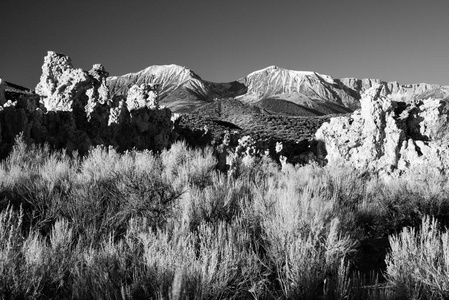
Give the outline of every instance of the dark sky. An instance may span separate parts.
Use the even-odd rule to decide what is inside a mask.
[[[7,80],[33,89],[39,80],[43,58],[48,50],[53,50],[70,56],[75,67],[89,69],[95,63],[102,63],[112,76],[138,71],[151,65],[175,63],[189,68],[206,80],[224,82],[240,78],[253,71],[272,65],[295,70],[315,71],[336,77],[378,78],[389,81],[396,80],[402,83],[428,82],[449,85],[449,1],[370,0],[345,0],[341,1],[299,0],[204,0],[163,1],[137,0],[0,0],[0,76]]]

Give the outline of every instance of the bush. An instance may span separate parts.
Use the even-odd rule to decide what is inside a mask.
[[[419,231],[411,227],[406,227],[399,234],[390,236],[391,251],[386,258],[388,280],[397,295],[406,297],[408,299],[445,299],[449,297],[449,232],[440,230],[438,221],[431,217],[427,216],[423,218]]]
[[[188,149],[185,142],[177,142],[171,146],[170,150],[163,150],[160,156],[163,167],[162,177],[168,182],[172,184],[173,188],[177,191],[185,191],[190,186],[201,188],[203,188],[211,184],[211,180],[217,163],[217,159],[213,156],[213,152],[211,148],[199,149]]]
[[[235,172],[221,173],[215,169],[217,162],[211,148],[189,150],[184,143],[177,143],[158,154],[147,151],[130,151],[122,153],[103,147],[94,148],[84,157],[51,150],[47,147],[28,146],[19,138],[10,156],[0,163],[0,298],[117,299],[356,299],[396,299],[402,297],[438,298],[449,297],[447,289],[447,233],[439,228],[448,225],[448,180],[443,176],[415,179],[409,174],[386,181],[378,176],[346,167],[294,166],[287,164],[281,168],[266,156],[243,161],[237,155]],[[386,246],[369,247],[367,241],[387,239],[390,234],[391,251],[384,266]],[[379,270],[385,270],[388,281],[384,281]],[[433,219],[424,215],[432,215],[440,220],[441,226]],[[381,261],[381,265],[367,265],[372,261]],[[411,228],[422,222],[420,231]]]

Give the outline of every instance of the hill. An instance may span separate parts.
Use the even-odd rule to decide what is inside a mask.
[[[272,66],[251,73],[243,78],[227,83],[216,83],[204,80],[190,69],[176,65],[164,65],[160,66],[151,66],[141,71],[120,76],[108,76],[107,83],[113,96],[125,96],[130,86],[143,83],[155,83],[160,85],[160,92],[161,104],[178,113],[191,113],[208,104],[216,102],[216,100],[232,98],[260,109],[266,113],[295,116],[318,116],[330,114],[341,114],[349,113],[360,107],[360,99],[362,94],[374,85],[384,81],[378,79],[336,78],[315,72],[307,71],[296,71]],[[389,95],[392,99],[400,101],[407,99],[411,101],[431,97],[436,97],[443,99],[449,97],[449,87],[423,83],[416,84],[402,85],[397,82],[386,82],[382,95]]]

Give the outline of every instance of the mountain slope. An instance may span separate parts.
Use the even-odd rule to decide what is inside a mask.
[[[351,112],[360,106],[359,100],[365,90],[382,81],[378,79],[367,79],[347,78],[337,79],[330,76],[308,71],[294,71],[272,66],[251,73],[245,77],[229,83],[215,83],[204,80],[192,71],[183,67],[175,65],[165,65],[161,66],[151,66],[139,72],[118,76],[108,77],[107,82],[112,95],[126,95],[128,88],[134,84],[157,83],[161,85],[161,104],[166,106],[175,112],[188,113],[196,111],[206,104],[214,102],[214,99],[234,98],[243,103],[258,107],[268,114],[274,114],[300,116],[315,116],[331,114],[338,114]],[[382,93],[389,96],[394,100],[413,100],[434,97],[442,99],[449,99],[449,87],[429,84],[424,84],[401,85],[396,82],[389,82],[384,85]]]
[[[358,107],[359,94],[354,93],[338,81],[327,75],[320,74],[315,72],[295,71],[285,69],[273,66],[260,70],[252,73],[239,81],[248,87],[248,92],[237,99],[250,104],[268,98],[285,100],[308,107],[313,108],[313,102],[321,102],[319,101],[331,102],[336,105],[346,108],[354,109]],[[313,100],[312,104],[309,100]]]
[[[402,85],[395,81],[393,82],[386,82],[380,95],[383,96],[388,96],[392,99],[398,101],[426,99],[432,97],[442,99],[447,99],[449,96],[449,86],[441,86],[436,84],[418,83],[414,84]],[[378,79],[368,79],[346,78],[339,79],[344,85],[362,95],[365,91],[373,86],[381,83],[382,81]]]
[[[187,68],[176,65],[158,65],[151,66],[137,73],[131,73],[121,76],[114,76],[108,77],[107,82],[112,95],[125,95],[130,87],[135,84],[152,83],[160,84],[160,91],[161,105],[164,105],[176,112],[189,112],[207,103],[211,102],[213,98],[227,96],[233,97],[239,93],[244,91],[244,87],[235,82],[233,83],[222,84],[209,82],[203,80],[196,74]]]
[[[112,96],[121,95],[126,95],[129,88],[135,84],[139,84],[156,83],[160,85],[160,97],[166,106],[170,107],[173,111],[182,110],[186,107],[189,110],[203,104],[200,100],[202,96],[210,94],[208,88],[198,76],[191,71],[183,67],[175,65],[164,65],[160,66],[151,66],[137,73],[131,73],[121,76],[112,76],[107,78],[107,82]],[[179,87],[185,87],[185,92],[190,90],[197,94],[191,95],[187,92],[183,95]]]

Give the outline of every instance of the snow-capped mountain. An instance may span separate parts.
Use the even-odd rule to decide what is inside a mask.
[[[320,115],[334,113],[345,113],[353,111],[359,107],[359,100],[364,91],[374,85],[383,82],[378,79],[367,79],[347,78],[337,79],[330,76],[310,71],[296,71],[272,66],[253,72],[238,80],[228,83],[215,83],[206,81],[189,69],[176,65],[163,65],[159,66],[151,66],[139,72],[118,76],[110,76],[107,81],[112,95],[126,95],[127,91],[133,84],[152,83],[160,84],[161,103],[176,112],[190,112],[196,110],[205,104],[221,98],[234,98],[244,103],[260,107],[268,113],[295,115]],[[393,100],[420,99],[432,97],[449,98],[449,87],[423,83],[421,84],[401,85],[396,82],[384,83],[383,93],[390,96]]]

